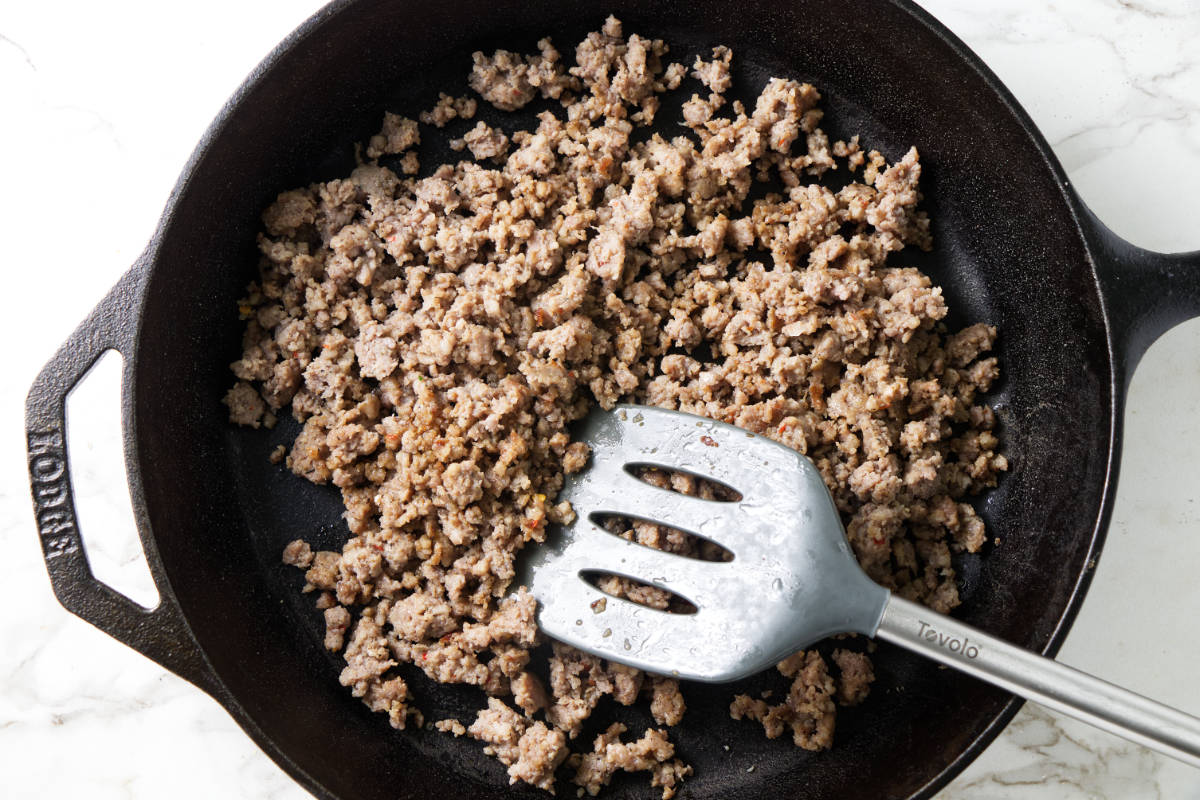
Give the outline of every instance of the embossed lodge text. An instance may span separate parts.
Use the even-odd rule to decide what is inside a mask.
[[[28,456],[37,525],[42,538],[46,559],[55,558],[79,551],[80,545],[78,533],[70,504],[70,494],[62,431],[52,430],[28,431]]]
[[[977,645],[970,643],[969,639],[951,636],[937,630],[925,622],[917,620],[919,627],[918,636],[928,641],[933,642],[953,653],[959,653],[970,659],[978,658],[979,650]]]

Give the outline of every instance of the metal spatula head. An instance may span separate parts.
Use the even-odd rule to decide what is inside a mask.
[[[578,518],[572,525],[550,529],[546,542],[526,560],[524,578],[539,603],[539,625],[550,636],[596,655],[656,673],[709,682],[732,681],[761,670],[827,635],[843,632],[874,634],[890,594],[864,575],[847,543],[837,510],[815,466],[797,451],[730,425],[683,413],[638,406],[619,406],[609,412],[595,410],[583,423],[580,438],[593,448],[589,466],[568,479],[558,499],[570,500]],[[615,516],[653,522],[709,540],[733,553],[732,561],[704,561],[650,548],[609,533],[598,520]],[[690,601],[696,613],[665,612],[604,593],[585,579],[600,572],[659,587]],[[742,496],[733,502],[701,499],[651,485],[634,475],[639,466],[691,474],[729,487]]]

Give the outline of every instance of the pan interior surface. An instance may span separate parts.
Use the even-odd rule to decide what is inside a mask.
[[[934,251],[893,254],[891,264],[922,267],[946,291],[952,329],[981,320],[997,325],[1002,381],[992,394],[1011,471],[978,505],[997,543],[958,564],[964,601],[956,616],[1019,645],[1042,650],[1070,613],[1105,507],[1114,405],[1107,338],[1087,251],[1054,168],[1027,123],[941,32],[906,7],[881,1],[853,11],[831,2],[609,4],[603,8],[550,2],[389,3],[367,0],[336,4],[314,18],[269,58],[218,120],[164,216],[143,313],[135,376],[136,469],[167,577],[215,673],[229,690],[229,709],[268,752],[319,796],[372,799],[442,793],[480,798],[543,793],[509,785],[504,769],[475,742],[425,730],[394,731],[337,683],[341,657],[323,651],[323,625],[298,570],[279,563],[284,543],[304,537],[317,549],[338,549],[347,534],[337,490],[312,485],[266,458],[278,444],[289,444],[299,428],[286,416],[272,432],[234,429],[220,400],[233,381],[228,365],[241,353],[236,301],[255,273],[260,212],[279,191],[345,174],[353,167],[353,144],[376,132],[384,109],[411,116],[431,107],[439,90],[462,95],[473,49],[525,49],[547,34],[564,54],[613,12],[631,33],[665,39],[684,64],[720,43],[734,50],[735,96],[750,102],[770,75],[811,81],[821,92],[830,138],[855,134],[893,161],[915,144],[924,166],[924,207],[933,219]],[[752,798],[791,791],[811,798],[928,796],[988,742],[1006,718],[1007,694],[883,645],[874,656],[877,680],[865,705],[840,710],[834,749],[814,754],[763,736],[760,725],[730,719],[727,705],[735,692],[779,691],[783,681],[774,671],[732,686],[684,686],[689,712],[671,734],[679,755],[695,767],[684,797]],[[469,723],[485,700],[478,690],[434,685],[415,669],[403,674],[428,722],[452,716]],[[619,718],[637,732],[655,723],[643,710],[603,705],[592,720]],[[641,775],[616,778],[606,797],[652,796]],[[480,102],[481,117],[511,130],[529,126],[532,115],[499,113]],[[430,142],[421,144],[423,168],[459,156]],[[595,723],[573,745],[589,749]]]

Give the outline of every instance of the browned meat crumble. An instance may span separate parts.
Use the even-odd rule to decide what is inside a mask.
[[[915,148],[893,163],[853,139],[831,143],[821,128],[820,93],[811,85],[774,77],[750,106],[727,99],[733,53],[719,46],[689,69],[709,94],[686,99],[680,136],[634,136],[689,73],[661,41],[625,35],[612,17],[576,47],[572,66],[544,39],[535,55],[475,53],[469,86],[497,109],[517,110],[537,98],[558,100],[566,114],[540,113],[536,129],[507,132],[481,122],[454,143],[473,157],[417,178],[420,135],[476,113],[476,100],[444,94],[419,122],[390,113],[350,177],[284,192],[263,215],[260,277],[242,303],[245,349],[226,400],[233,423],[269,426],[285,406],[303,426],[285,459],[294,474],[341,489],[350,536],[339,554],[290,543],[282,560],[302,569],[326,621],[325,646],[346,658],[340,682],[398,728],[423,721],[396,666],[409,663],[439,682],[474,684],[488,695],[488,707],[469,725],[441,719],[437,729],[477,739],[508,768],[509,778],[553,791],[557,769],[593,795],[618,771],[645,771],[669,799],[692,768],[676,757],[668,732],[687,712],[678,683],[554,644],[546,686],[529,663],[538,641],[533,597],[514,585],[514,556],[574,511],[554,500],[565,474],[584,468],[589,452],[566,432],[595,403],[641,402],[722,419],[793,447],[813,458],[843,514],[854,551],[871,577],[904,596],[945,612],[959,603],[951,555],[983,546],[984,524],[964,499],[992,485],[1006,464],[998,449],[993,411],[979,398],[998,377],[993,328],[982,323],[949,334],[942,291],[918,270],[888,263],[906,245],[931,248],[928,217],[918,209],[921,166]],[[737,696],[730,711],[812,750],[831,746],[837,706],[862,703],[875,676],[868,655],[839,648],[827,659],[815,650],[795,654],[778,667],[793,683],[782,703]],[[623,726],[614,723],[587,748],[575,739],[602,696],[623,704],[646,701],[658,725],[622,742]],[[707,558],[721,557],[689,536],[640,522],[617,531],[648,545]],[[716,491],[682,475],[651,474],[647,479],[689,494]],[[657,590],[612,581],[608,591],[665,608]],[[817,181],[832,169],[851,179],[837,192]],[[757,181],[774,181],[778,189],[753,202],[747,197]],[[377,163],[386,155],[400,174]]]

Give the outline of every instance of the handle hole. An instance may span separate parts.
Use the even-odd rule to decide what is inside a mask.
[[[114,350],[107,350],[69,393],[66,404],[66,442],[80,535],[90,568],[95,578],[148,610],[157,606],[160,598],[143,551],[133,512],[124,457],[121,413],[122,355]]]

